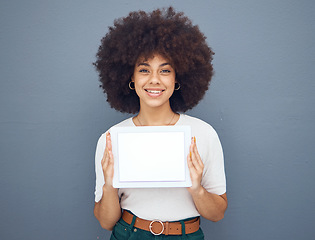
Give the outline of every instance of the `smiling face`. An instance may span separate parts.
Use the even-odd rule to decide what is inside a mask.
[[[158,54],[154,54],[152,58],[149,59],[139,58],[136,64],[134,69],[134,73],[132,79],[135,85],[135,90],[140,99],[140,109],[145,107],[156,108],[170,108],[170,104],[169,99],[172,95],[174,91],[175,82],[175,71],[170,62],[162,56]]]

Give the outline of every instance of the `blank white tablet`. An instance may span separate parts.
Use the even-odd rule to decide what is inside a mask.
[[[189,148],[191,141],[191,131],[190,126],[146,126],[144,127],[114,127],[110,129],[115,164],[114,165],[114,172],[113,187],[118,188],[169,187],[187,187],[191,186],[191,181],[187,163],[187,156],[189,152]]]

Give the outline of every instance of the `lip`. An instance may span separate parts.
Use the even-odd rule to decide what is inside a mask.
[[[147,88],[149,89],[144,89],[147,94],[151,97],[158,97],[162,95],[162,93],[166,90],[164,89],[159,89],[151,88]]]

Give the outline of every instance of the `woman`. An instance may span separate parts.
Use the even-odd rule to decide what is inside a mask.
[[[96,68],[99,73],[102,88],[107,95],[107,100],[113,108],[122,112],[137,113],[135,117],[127,119],[115,126],[141,126],[190,125],[192,130],[192,139],[187,161],[193,186],[186,188],[156,188],[116,189],[112,187],[114,159],[112,152],[112,145],[109,131],[103,134],[98,141],[95,160],[96,172],[96,185],[94,214],[104,229],[113,230],[111,239],[148,239],[152,239],[157,235],[163,235],[167,239],[203,239],[203,233],[199,226],[199,215],[212,221],[218,221],[224,217],[224,213],[227,207],[226,186],[222,148],[218,137],[214,129],[208,124],[196,118],[191,117],[182,113],[195,106],[203,97],[207,89],[213,74],[213,69],[211,64],[213,53],[206,43],[205,38],[197,26],[192,25],[191,21],[181,13],[176,13],[172,7],[166,9],[156,10],[150,13],[146,13],[142,11],[132,12],[125,18],[117,19],[103,39],[97,54]]]

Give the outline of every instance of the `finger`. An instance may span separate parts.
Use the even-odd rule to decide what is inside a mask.
[[[203,168],[204,166],[203,161],[202,161],[196,145],[194,145],[193,150],[194,156],[196,161],[199,166]]]
[[[191,160],[191,151],[189,155],[188,153],[187,160],[188,167],[189,169],[193,168],[193,166]]]
[[[108,156],[108,150],[105,146],[104,154],[103,152],[103,157],[101,161],[101,163],[103,166],[106,160],[107,162]]]
[[[196,155],[195,146],[195,137],[192,137],[191,140],[191,144],[189,149],[188,162],[188,166],[192,172],[193,170],[195,174],[201,171],[201,167],[199,165],[198,160]]]
[[[106,133],[106,137],[105,142],[106,140],[104,154],[104,157],[106,153],[107,155],[109,148],[110,150],[111,145],[110,147],[110,139],[109,132]]]
[[[109,150],[108,153],[108,160],[109,164],[113,164],[114,163],[114,159],[113,154],[111,150]]]
[[[110,159],[108,150],[106,149],[104,153],[104,156],[101,163],[102,165],[103,172],[105,173],[107,168],[109,164],[109,161]]]
[[[189,153],[187,157],[188,167],[195,171],[196,171],[193,160],[194,156],[193,155],[193,143],[192,143],[189,148]]]
[[[202,174],[203,170],[203,167],[199,164],[198,160],[194,157],[194,154],[192,154],[193,158],[192,156],[192,161],[191,161],[195,171],[198,175]]]
[[[192,158],[191,162],[192,166],[194,169],[198,174],[202,172],[204,170],[202,168],[195,158]]]
[[[197,160],[193,158],[192,163],[193,166],[197,173],[199,174],[203,172],[203,167],[199,164]]]
[[[114,163],[114,158],[112,150],[112,145],[110,132],[107,137],[108,151],[107,150],[108,160],[109,164],[113,165]]]
[[[107,157],[109,149],[110,151],[111,149],[111,140],[110,133],[108,132],[106,132],[106,137],[105,142],[106,140],[104,153],[103,155],[103,159],[105,159]]]
[[[106,172],[106,170],[109,164],[109,159],[107,155],[106,159],[105,157],[102,165],[103,172]]]
[[[108,150],[112,150],[111,136],[109,132],[107,132],[106,137],[106,145],[108,149]]]
[[[107,156],[106,151],[105,149],[104,152],[103,157],[101,161],[102,168],[106,160],[106,154]]]
[[[201,159],[200,154],[199,154],[196,142],[196,137],[193,137],[193,151],[195,154],[196,158],[198,162],[198,164],[200,164],[203,168],[203,163]]]
[[[113,153],[114,152],[110,151],[108,153],[108,166],[110,167],[114,167],[114,158]]]
[[[198,162],[196,160],[195,155],[193,151],[193,147],[191,144],[190,150],[189,161],[191,165],[191,169],[195,171],[198,171],[198,165],[197,167]]]
[[[112,151],[109,151],[108,154],[108,158],[106,170],[106,175],[107,181],[112,182],[113,177],[114,173],[114,160],[113,156]]]
[[[105,149],[104,149],[102,161],[105,160],[108,149],[107,138],[109,137],[107,137],[109,133],[107,132],[106,131],[105,144]]]

